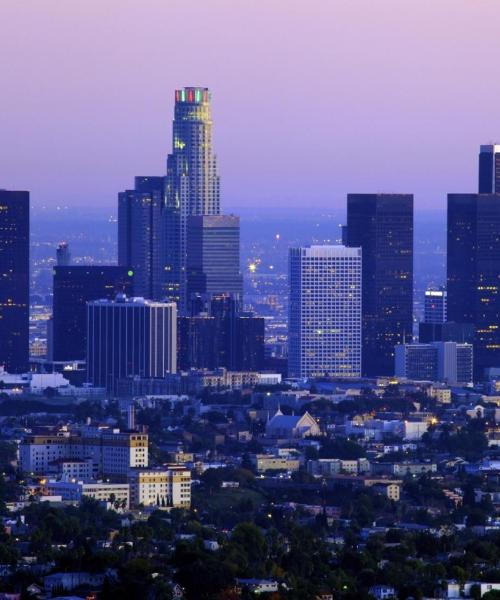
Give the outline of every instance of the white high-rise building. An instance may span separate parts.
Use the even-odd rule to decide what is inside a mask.
[[[291,248],[290,253],[289,352],[289,375],[293,377],[319,377],[324,376],[346,378],[361,377],[361,284],[362,252],[360,248],[350,248],[343,246],[318,246]]]

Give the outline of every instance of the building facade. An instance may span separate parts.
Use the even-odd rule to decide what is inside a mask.
[[[147,300],[143,298],[128,298],[124,295],[120,295],[114,300],[97,300],[87,304],[88,315],[87,322],[87,378],[94,386],[105,387],[110,393],[115,393],[118,380],[131,377],[162,378],[169,374],[175,373],[177,369],[177,308],[175,303],[164,303]]]
[[[231,215],[199,215],[187,217],[187,300],[197,294],[230,294],[241,297],[243,289],[243,282],[240,270],[240,232],[239,217]]]
[[[448,319],[453,322],[471,324],[475,327],[474,343],[475,379],[483,378],[485,369],[500,366],[500,330],[498,326],[500,322],[500,194],[448,194],[447,260]]]
[[[464,344],[448,341],[446,342],[434,342],[427,344],[404,344],[396,346],[395,353],[395,376],[407,378],[411,380],[440,381],[452,385],[473,383],[473,346],[469,344]]]
[[[164,198],[165,184],[165,177],[136,177],[134,189],[118,193],[118,264],[134,273],[134,293],[139,296],[155,300],[164,300],[168,295],[166,280],[166,271],[169,267],[166,255],[166,215]]]
[[[128,509],[130,505],[129,483],[114,483],[98,481],[87,481],[72,479],[74,480],[50,480],[45,483],[42,488],[42,495],[53,496],[61,496],[62,500],[66,502],[80,502],[83,497],[88,497],[100,502],[109,502],[120,508]]]
[[[362,257],[360,249],[341,246],[311,246],[302,248],[291,248],[289,260],[290,285],[289,322],[289,375],[293,377],[359,377],[361,373],[361,292]]]
[[[99,299],[114,299],[119,292],[132,295],[133,287],[133,274],[127,267],[111,266],[56,266],[54,270],[53,287],[53,315],[51,324],[52,330],[49,358],[54,361],[66,361],[85,360],[86,356],[87,324],[87,302]]]
[[[29,265],[30,207],[29,192],[0,190],[0,365],[4,366],[6,371],[12,373],[20,373],[29,371],[29,290],[30,284]]]
[[[167,508],[172,507],[185,508],[189,508],[191,504],[191,472],[182,466],[171,466],[167,469],[132,469],[129,474],[129,479],[131,498],[131,504],[134,506],[155,506],[159,508]]]
[[[437,290],[433,289],[429,289],[425,291],[424,302],[424,322],[430,324],[441,324],[447,321],[447,293],[445,289],[441,289]]]
[[[479,164],[479,171],[478,192],[481,194],[500,194],[500,145],[496,144],[480,145]]]
[[[212,146],[212,124],[210,91],[206,88],[198,87],[188,87],[175,91],[175,112],[173,124],[173,149],[167,160],[166,208],[167,212],[167,263],[170,268],[166,273],[168,287],[172,293],[171,299],[181,298],[181,307],[185,307],[186,299],[187,225],[187,220],[190,215],[220,215],[220,189],[216,158]]]
[[[22,440],[19,448],[20,464],[22,472],[43,475],[51,472],[64,461],[91,461],[93,475],[105,477],[117,476],[121,477],[126,476],[131,468],[148,468],[148,435],[134,432],[106,431],[96,430],[84,432],[80,434],[42,435],[33,435],[27,436]]]
[[[413,196],[409,194],[349,194],[347,201],[347,232],[348,246],[363,248],[363,292],[362,296],[363,314],[362,332],[363,342],[363,374],[367,376],[392,375],[394,366],[394,346],[412,338],[413,324]]]

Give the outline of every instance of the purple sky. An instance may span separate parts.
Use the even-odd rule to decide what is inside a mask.
[[[303,206],[343,208],[346,192],[395,191],[415,193],[418,208],[444,208],[447,191],[475,191],[478,145],[500,139],[500,61],[500,0],[25,0],[3,0],[0,5],[0,76],[0,187],[31,190],[33,205],[109,206],[114,211],[117,191],[131,186],[135,174],[162,174],[171,142],[174,89],[186,85],[206,85],[212,89],[215,145],[219,159],[224,207]]]

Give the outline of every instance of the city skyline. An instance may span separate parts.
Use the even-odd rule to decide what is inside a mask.
[[[176,0],[0,2],[0,66],[5,93],[0,97],[0,536],[0,600],[246,600],[264,597],[276,600],[500,599],[500,121],[497,117],[500,0],[266,0],[209,0],[187,3]]]
[[[476,158],[476,147],[500,139],[500,131],[495,125],[497,82],[488,75],[500,50],[493,28],[500,9],[493,1],[474,6],[467,2],[400,2],[385,0],[375,5],[366,1],[304,4],[286,3],[286,20],[282,21],[284,3],[277,0],[267,3],[266,21],[261,21],[259,8],[245,5],[226,11],[226,19],[220,21],[210,7],[224,8],[226,2],[209,2],[202,8],[152,1],[148,10],[130,5],[126,11],[113,11],[113,1],[101,8],[97,2],[73,3],[70,8],[53,1],[29,8],[14,4],[0,10],[12,25],[0,43],[7,89],[16,92],[2,97],[4,149],[0,151],[6,189],[31,189],[33,206],[114,206],[114,191],[125,188],[135,172],[162,172],[170,141],[169,128],[173,102],[172,90],[187,85],[208,85],[213,92],[214,119],[218,124],[215,139],[223,183],[221,193],[226,210],[268,205],[340,207],[347,192],[395,191],[415,194],[416,208],[446,208],[446,193],[476,191],[476,181],[466,166]],[[186,44],[183,23],[186,18],[197,32]],[[167,23],[169,36],[159,35]],[[20,141],[29,135],[29,146]],[[29,67],[30,77],[21,76]]]

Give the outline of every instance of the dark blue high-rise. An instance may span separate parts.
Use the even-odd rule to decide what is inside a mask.
[[[0,363],[8,372],[17,373],[26,372],[29,367],[29,235],[30,230],[29,199],[29,192],[0,190]]]

